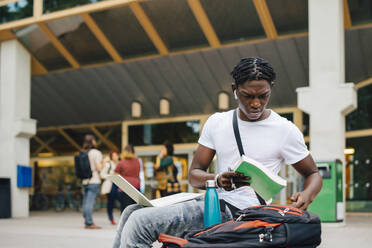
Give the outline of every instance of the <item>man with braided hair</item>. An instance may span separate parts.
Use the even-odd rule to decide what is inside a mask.
[[[234,80],[232,87],[233,94],[238,103],[237,116],[244,154],[258,161],[276,174],[278,173],[283,163],[292,165],[305,179],[305,187],[303,191],[294,193],[291,198],[297,208],[306,209],[322,188],[322,179],[312,158],[305,144],[302,134],[294,124],[286,119],[281,117],[272,110],[266,108],[270,98],[276,75],[271,65],[263,59],[255,57],[241,59],[231,73]],[[245,179],[236,173],[227,171],[229,167],[240,158],[232,126],[233,110],[226,112],[213,114],[205,124],[193,162],[190,169],[189,180],[193,187],[203,188],[205,180],[215,179],[221,189],[219,195],[228,205],[239,209],[243,209],[260,203],[258,197],[252,188],[246,185]],[[214,175],[206,172],[209,165],[215,154],[217,154],[218,164],[218,174]],[[242,186],[232,191],[232,177],[235,185]]]
[[[235,139],[232,121],[235,110],[243,148],[246,155],[260,162],[274,173],[278,173],[283,163],[290,164],[305,178],[305,190],[293,194],[291,198],[297,208],[306,209],[319,192],[322,186],[322,179],[313,160],[306,147],[302,134],[293,123],[281,117],[272,110],[266,108],[269,101],[276,74],[271,65],[262,58],[244,58],[236,65],[231,74],[234,80],[232,90],[238,105],[237,109],[211,115],[203,128],[189,173],[189,181],[192,186],[203,189],[207,180],[215,180],[218,186],[219,198],[225,202],[221,212],[222,222],[232,219],[234,211],[261,204],[259,198],[247,182],[248,178],[229,170],[240,158],[239,150]],[[138,205],[131,205],[123,211],[113,247],[149,247],[158,237],[162,233],[179,236],[185,231],[193,229],[201,229],[203,225],[204,201],[199,199],[160,208],[143,207]],[[207,171],[215,155],[218,159],[217,174],[208,173]]]

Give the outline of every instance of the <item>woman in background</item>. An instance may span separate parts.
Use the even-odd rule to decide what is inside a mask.
[[[132,145],[127,145],[124,149],[122,156],[122,160],[116,165],[115,173],[117,173],[127,180],[131,184],[137,189],[140,190],[140,181],[141,161],[135,155],[134,149]],[[119,188],[119,198],[121,205],[121,212],[128,206],[136,202],[130,198],[127,194],[123,192]]]
[[[115,200],[119,200],[119,192],[117,186],[110,180],[106,178],[110,175],[114,175],[115,170],[117,165],[119,161],[119,153],[115,151],[111,151],[109,155],[109,159],[105,164],[105,165],[100,174],[101,178],[105,180],[102,185],[101,188],[101,194],[103,195],[107,195],[107,211],[108,217],[112,225],[116,225],[116,224],[113,217],[113,211],[115,204]]]
[[[174,163],[173,157],[174,151],[174,147],[172,143],[166,140],[159,156],[157,157],[156,162],[154,167],[156,172],[156,177],[158,185],[157,188],[160,192],[161,197],[162,197],[178,192],[179,188],[177,177],[178,171]],[[177,187],[175,190],[175,186]]]

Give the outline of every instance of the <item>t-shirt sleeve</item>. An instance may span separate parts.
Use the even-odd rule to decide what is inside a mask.
[[[288,164],[294,164],[300,161],[306,157],[309,153],[308,149],[304,141],[303,135],[297,127],[292,123],[291,122],[290,129],[290,130],[283,144],[281,152],[281,156],[283,157],[285,163]]]
[[[215,115],[213,115],[209,117],[204,126],[202,130],[201,135],[198,141],[198,143],[211,149],[215,150],[215,147],[212,133],[214,124],[215,122]]]

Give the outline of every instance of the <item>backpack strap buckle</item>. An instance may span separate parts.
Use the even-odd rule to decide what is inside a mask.
[[[261,243],[265,241],[273,242],[272,241],[272,235],[271,231],[272,232],[274,228],[271,226],[267,226],[266,228],[265,226],[265,230],[264,233],[259,234],[259,242]]]

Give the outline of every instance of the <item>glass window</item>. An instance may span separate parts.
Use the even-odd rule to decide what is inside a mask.
[[[145,186],[145,195],[150,199],[154,199],[160,196],[159,188],[157,190],[156,172],[154,169],[154,165],[156,162],[156,157],[158,156],[152,155],[141,155],[138,157],[142,160],[144,168]],[[188,158],[188,154],[175,154],[173,157],[174,164],[177,169],[177,178],[180,184],[180,188],[181,192],[188,192],[188,180],[187,182],[188,174],[188,165],[189,163]]]
[[[60,10],[62,10],[79,6],[83,5],[98,2],[103,0],[45,0],[43,1],[44,9],[44,13],[48,13]]]
[[[68,208],[79,211],[81,208],[82,195],[81,194],[81,181],[76,176],[72,160],[57,160],[49,159],[47,160],[41,160],[33,164],[34,176],[33,180],[34,184],[32,193],[30,196],[30,210],[44,210],[53,209],[56,211],[62,211]],[[100,196],[97,200],[96,207],[105,207]]]
[[[222,43],[237,41],[241,41],[262,38],[266,36],[252,1],[240,0],[219,0],[217,5],[215,0],[201,0],[201,3],[217,35]]]
[[[348,203],[349,209],[355,211],[358,205],[360,210],[366,210],[365,207],[369,205],[361,204],[360,201],[372,201],[372,136],[367,137],[351,138],[346,140],[346,148],[354,148],[355,151],[354,154],[350,155],[347,160],[348,162],[346,166],[346,177],[347,193],[346,191],[347,200],[352,201],[359,201],[359,204]],[[372,209],[371,205],[369,210],[370,212]]]
[[[308,29],[308,0],[267,0],[267,4],[270,12],[272,16],[273,21],[279,35],[281,35],[298,32],[306,32]]]
[[[310,118],[308,114],[304,112],[303,113],[303,134],[304,136],[308,136],[309,135],[309,131],[310,125],[309,118]]]
[[[0,7],[0,24],[2,23],[6,23],[12,21],[18,20],[24,18],[33,16],[33,0],[22,0],[17,2],[8,4]]]
[[[38,149],[40,149],[38,148],[42,146],[34,139],[30,139],[30,152],[31,158],[37,150],[39,152],[45,152],[43,151],[47,152],[47,151],[44,147],[44,149],[39,151]],[[35,155],[37,155],[36,153]]]
[[[122,142],[122,128],[121,124],[119,125],[103,127],[102,126],[101,133],[105,136],[119,148],[119,152],[123,149],[121,148]]]
[[[347,131],[372,128],[372,111],[371,113],[372,105],[372,85],[371,85],[358,89],[358,108],[354,111],[348,115],[346,117],[346,129]]]
[[[133,125],[128,127],[129,137],[129,143],[136,146],[153,145],[159,145],[164,143],[164,141],[168,140],[174,143],[194,143],[198,141],[200,129],[201,130],[200,121],[196,120],[195,121],[177,122],[171,123],[151,124],[137,125]]]
[[[372,21],[372,1],[368,0],[348,0],[350,14],[352,22],[353,25],[358,24],[363,24],[368,23]]]
[[[292,122],[293,122],[293,113],[282,113],[278,114],[282,117],[283,117]]]

